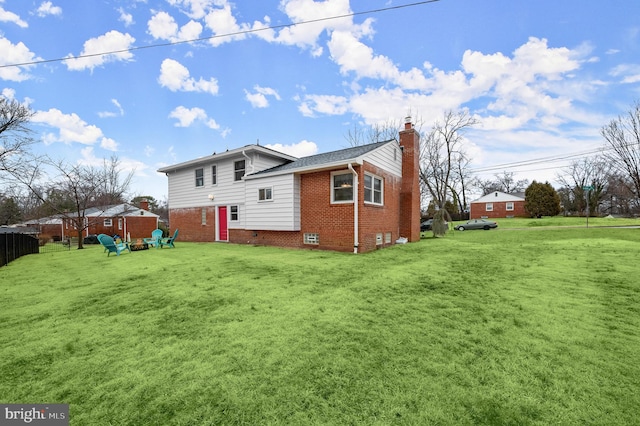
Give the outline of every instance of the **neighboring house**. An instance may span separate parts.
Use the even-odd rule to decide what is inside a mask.
[[[168,178],[169,218],[172,229],[180,229],[180,240],[206,242],[211,241],[362,252],[393,244],[402,236],[411,242],[419,240],[420,212],[419,173],[419,135],[408,121],[398,141],[394,140],[340,150],[298,159],[258,145],[251,145],[160,169]]]
[[[499,218],[526,217],[528,216],[524,208],[525,198],[517,195],[494,191],[471,202],[470,215],[470,219],[487,218]]]
[[[133,239],[138,238],[150,237],[152,231],[158,227],[159,216],[148,211],[148,203],[142,201],[139,208],[126,203],[98,208],[90,208],[85,211],[85,221],[86,227],[83,231],[83,236],[102,234],[112,235],[129,236]],[[37,228],[40,235],[48,235],[57,240],[72,237],[77,237],[77,233],[74,220],[69,218],[77,215],[71,213],[66,216],[58,215],[26,222],[25,225]]]

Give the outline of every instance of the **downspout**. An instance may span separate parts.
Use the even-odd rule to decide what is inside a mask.
[[[354,176],[354,187],[353,185],[354,191],[354,254],[358,254],[359,238],[358,230],[359,228],[359,219],[358,212],[359,214],[358,205],[358,175],[353,168],[351,162],[347,166]]]
[[[249,160],[249,164],[251,167],[251,172],[252,174],[255,170],[255,168],[253,164],[253,160],[245,153],[245,150],[243,150],[242,153],[243,156]]]

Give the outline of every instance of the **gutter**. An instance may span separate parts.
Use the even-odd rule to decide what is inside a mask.
[[[358,230],[359,228],[359,221],[358,212],[359,214],[358,205],[359,205],[358,198],[358,175],[355,171],[351,163],[349,163],[348,166],[349,169],[352,173],[354,177],[354,238],[354,254],[358,254],[359,238]]]
[[[255,166],[254,166],[252,158],[248,156],[245,152],[245,150],[242,150],[242,154],[249,162],[250,167],[251,165],[251,172],[249,173],[254,173],[255,171]]]

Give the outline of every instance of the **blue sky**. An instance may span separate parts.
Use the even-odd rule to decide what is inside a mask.
[[[31,125],[39,142],[36,151],[88,164],[101,164],[102,160],[116,154],[127,169],[135,169],[132,193],[165,199],[167,191],[166,177],[156,172],[159,167],[258,142],[299,157],[349,147],[346,135],[355,126],[402,121],[408,111],[420,119],[425,130],[446,111],[465,109],[481,123],[466,134],[466,149],[479,176],[487,178],[507,170],[520,178],[554,181],[555,175],[570,161],[556,159],[592,151],[603,145],[598,130],[612,119],[628,111],[640,95],[640,1],[551,0],[523,1],[505,0],[445,0],[396,8],[416,1],[384,0],[269,0],[233,2],[225,0],[0,0],[0,90],[4,96],[28,103],[36,114]],[[542,163],[509,167],[512,163],[546,158]],[[322,18],[355,14],[355,16],[304,23]]]

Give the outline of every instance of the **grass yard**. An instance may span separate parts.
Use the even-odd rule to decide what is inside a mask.
[[[389,248],[365,255],[218,244],[177,243],[175,249],[150,250],[107,257],[100,247],[26,256],[0,269],[0,401],[6,403],[70,403],[71,425],[495,425],[637,425],[640,402],[640,286],[638,261],[640,229],[565,229],[499,230],[471,231]]]

